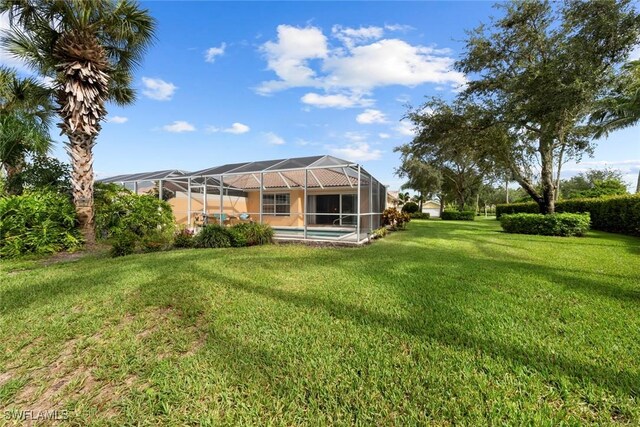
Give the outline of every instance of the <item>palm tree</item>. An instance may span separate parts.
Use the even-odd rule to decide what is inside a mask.
[[[399,192],[398,196],[399,202],[399,206],[401,206],[410,201],[410,196],[408,192]]]
[[[632,126],[640,121],[640,60],[630,62],[624,67],[626,79],[617,94],[602,100],[592,114],[590,119],[591,123],[597,125],[597,130],[596,137],[606,136],[609,132],[620,129]]]
[[[81,229],[86,241],[90,245],[95,242],[93,195],[94,176],[92,151],[106,114],[105,103],[111,101],[121,105],[131,104],[136,98],[132,87],[133,71],[154,38],[155,21],[146,10],[140,9],[136,2],[128,0],[0,0],[0,13],[8,13],[10,28],[2,39],[2,46],[42,75],[52,79],[62,134],[68,136],[67,149],[71,158],[74,201]]]
[[[21,187],[15,185],[15,177],[22,169],[27,155],[45,155],[49,150],[52,144],[49,132],[50,121],[54,111],[51,96],[51,91],[32,78],[18,78],[15,71],[4,67],[0,67],[0,167],[6,171],[9,193],[20,193]]]

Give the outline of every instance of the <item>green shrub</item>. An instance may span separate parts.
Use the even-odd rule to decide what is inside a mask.
[[[232,246],[232,235],[228,229],[217,224],[210,224],[203,227],[194,238],[194,246],[198,248],[226,248]]]
[[[475,220],[476,215],[474,211],[464,211],[450,210],[446,210],[442,212],[441,219],[444,220],[458,220],[471,221]]]
[[[387,225],[394,229],[405,229],[406,225],[411,219],[409,214],[405,212],[401,212],[394,208],[387,208],[382,214],[382,219],[383,225]]]
[[[590,224],[590,217],[589,213],[559,213],[547,215],[527,213],[521,213],[517,214],[509,214],[501,216],[500,221],[503,230],[509,233],[545,235],[556,236],[582,236],[589,230]]]
[[[174,235],[173,246],[176,248],[190,248],[194,247],[194,235],[193,231],[184,228],[177,231]]]
[[[268,224],[250,223],[239,223],[229,229],[238,237],[240,243],[244,239],[245,244],[240,246],[249,246],[269,244],[273,242],[274,233],[272,228]]]
[[[169,247],[175,227],[171,206],[166,202],[149,195],[137,195],[116,184],[103,184],[97,183],[94,196],[96,213],[95,220],[97,237],[103,239],[108,239],[114,242],[124,234],[123,240],[135,239],[134,247],[146,252],[161,250]]]
[[[71,250],[80,247],[82,243],[81,235],[76,227],[76,217],[75,208],[67,196],[58,193],[46,191],[39,191],[26,193],[19,196],[13,196],[0,198],[0,257],[14,257],[26,254],[49,254],[64,250]]]
[[[112,240],[112,246],[110,251],[111,257],[117,257],[129,255],[134,254],[136,250],[136,244],[138,237],[130,233],[121,233]]]
[[[575,199],[563,200],[556,203],[556,213],[568,213],[589,212],[591,217],[591,228],[598,230],[624,234],[640,236],[640,195],[630,195],[626,196],[616,196],[587,199]],[[519,204],[497,205],[496,210],[496,215],[499,220],[503,214],[520,213],[540,213],[537,203],[517,203]]]
[[[231,245],[234,247],[243,247],[248,246],[247,238],[243,230],[236,228],[232,227],[228,229],[231,237]]]
[[[415,213],[419,211],[419,205],[414,202],[406,202],[402,207],[401,211],[406,213],[411,214]]]
[[[382,238],[386,236],[388,232],[387,228],[383,226],[373,231],[372,236],[375,238]]]
[[[415,212],[410,214],[411,219],[421,219],[423,220],[430,219],[430,213],[419,212]]]

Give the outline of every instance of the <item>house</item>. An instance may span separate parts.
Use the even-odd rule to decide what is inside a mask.
[[[431,218],[438,217],[440,217],[440,213],[441,207],[440,203],[438,201],[430,200],[422,203],[422,212],[425,213],[429,213]]]
[[[247,221],[253,221],[272,225],[277,239],[331,241],[358,243],[366,241],[373,230],[381,226],[382,214],[387,202],[387,189],[360,165],[328,155],[227,164],[192,172],[169,170],[116,176],[99,180],[106,183],[118,183],[135,192],[141,194],[152,190],[171,204],[177,223],[195,229],[206,223],[216,222],[226,224]]]

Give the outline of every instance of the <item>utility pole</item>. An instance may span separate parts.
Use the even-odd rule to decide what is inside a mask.
[[[636,194],[640,194],[640,172],[639,170],[638,177],[636,190]]]

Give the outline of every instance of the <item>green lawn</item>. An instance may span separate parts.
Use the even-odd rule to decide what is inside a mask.
[[[586,238],[560,238],[503,234],[494,219],[474,222],[413,221],[406,230],[363,248],[317,248],[294,245],[214,250],[184,250],[114,259],[94,257],[44,267],[40,262],[3,263],[0,275],[0,410],[67,409],[72,424],[210,425],[231,424],[319,425],[328,424],[392,425],[579,424],[640,423],[640,239],[592,231]]]

